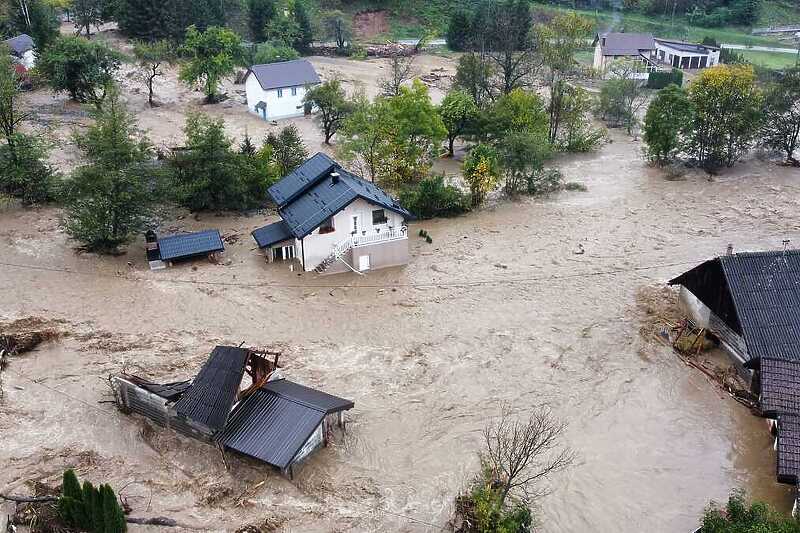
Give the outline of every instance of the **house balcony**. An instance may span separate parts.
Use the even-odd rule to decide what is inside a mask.
[[[357,247],[377,244],[392,241],[407,239],[408,235],[407,226],[404,225],[399,228],[385,228],[378,231],[364,231],[360,234],[353,234],[351,237],[352,246]]]

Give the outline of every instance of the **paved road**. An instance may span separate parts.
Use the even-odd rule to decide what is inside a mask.
[[[769,52],[784,53],[797,54],[798,50],[795,48],[781,48],[777,47],[755,46],[740,45],[736,44],[732,44],[722,43],[721,47],[734,50],[741,50],[754,51]]]

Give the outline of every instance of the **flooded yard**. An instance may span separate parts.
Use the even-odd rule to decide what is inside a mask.
[[[31,478],[56,484],[65,467],[74,466],[81,477],[113,484],[138,516],[171,516],[204,531],[235,531],[244,524],[267,524],[279,531],[438,531],[450,517],[454,497],[475,472],[484,428],[506,402],[518,414],[544,403],[569,424],[565,440],[580,456],[572,468],[553,479],[552,494],[539,501],[542,531],[692,531],[707,502],[739,486],[787,511],[791,508],[791,490],[775,483],[775,458],[766,424],[683,363],[667,347],[639,333],[646,316],[636,294],[661,288],[667,280],[733,245],[735,250],[776,249],[787,239],[800,246],[800,178],[798,171],[755,160],[742,163],[711,181],[699,173],[671,182],[642,162],[640,142],[612,132],[612,142],[596,153],[566,157],[556,162],[568,180],[586,184],[589,192],[565,192],[543,199],[501,200],[464,217],[412,223],[411,260],[408,267],[356,275],[319,276],[290,272],[285,264],[267,264],[248,233],[276,216],[177,216],[165,225],[175,231],[218,227],[228,243],[222,265],[200,261],[150,273],[141,238],[120,258],[76,253],[61,227],[59,210],[0,207],[0,320],[39,316],[65,335],[13,360],[3,377],[4,396],[0,408],[0,487],[20,493]],[[290,482],[255,462],[233,458],[227,471],[217,450],[119,413],[111,403],[108,375],[126,369],[158,379],[191,377],[217,343],[281,349],[286,375],[300,382],[355,401],[345,438],[314,456]],[[199,108],[199,94],[162,86],[163,108],[133,110],[156,144],[178,144],[185,111]],[[235,103],[203,109],[227,118],[231,135],[263,136],[271,127]],[[295,119],[312,153],[322,148],[320,135],[309,119]],[[313,59],[324,77],[333,75],[345,60]],[[358,62],[354,78],[376,77],[375,62]],[[425,58],[424,69],[453,68],[452,60]],[[66,144],[55,155],[65,165],[74,161]],[[419,229],[426,229],[434,242],[416,238]],[[50,133],[66,142],[68,127]],[[35,93],[32,102],[52,96]]]

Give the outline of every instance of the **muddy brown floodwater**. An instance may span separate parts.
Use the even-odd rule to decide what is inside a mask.
[[[453,497],[475,471],[482,430],[506,401],[521,415],[535,405],[547,404],[569,424],[565,440],[580,454],[577,464],[556,478],[539,511],[543,531],[681,532],[694,528],[705,504],[740,486],[788,511],[791,490],[774,482],[775,457],[765,425],[661,345],[639,335],[644,316],[635,299],[642,287],[657,287],[698,262],[723,252],[729,242],[738,250],[777,248],[785,238],[800,244],[800,178],[797,171],[758,161],[745,162],[711,182],[697,174],[671,183],[641,162],[640,144],[614,132],[613,142],[596,153],[559,160],[567,179],[587,184],[589,192],[565,192],[549,198],[499,202],[464,217],[411,224],[411,262],[407,267],[354,276],[298,276],[279,264],[265,264],[248,233],[274,215],[177,217],[165,225],[174,229],[217,227],[230,238],[223,266],[200,262],[149,272],[138,240],[126,256],[111,258],[75,253],[60,226],[58,209],[0,208],[0,318],[41,317],[69,334],[11,362],[4,379],[5,397],[0,409],[0,487],[23,493],[32,478],[55,484],[66,465],[76,467],[81,476],[118,486],[137,516],[166,515],[211,531],[234,531],[243,524],[268,523],[283,531],[434,531],[449,519]],[[291,482],[250,461],[234,459],[228,472],[215,449],[153,427],[113,409],[105,377],[126,368],[158,378],[191,377],[216,343],[241,343],[282,348],[287,373],[297,380],[355,400],[345,439],[315,455]],[[433,237],[432,245],[414,237],[422,227]],[[163,109],[144,114],[153,127]]]

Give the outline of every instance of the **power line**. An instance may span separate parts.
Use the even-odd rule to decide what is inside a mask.
[[[304,288],[335,289],[340,288],[357,289],[361,288],[376,289],[407,288],[468,287],[491,285],[535,284],[542,282],[595,277],[645,271],[680,266],[695,265],[705,260],[684,261],[628,267],[611,268],[606,270],[540,276],[454,281],[419,283],[353,284],[287,283],[263,282],[238,282],[195,280],[180,278],[169,278],[146,280],[125,275],[113,275],[75,270],[64,267],[52,267],[36,265],[0,262],[0,266],[25,270],[55,272],[83,276],[111,278],[131,282],[155,281],[165,283],[246,288]]]

